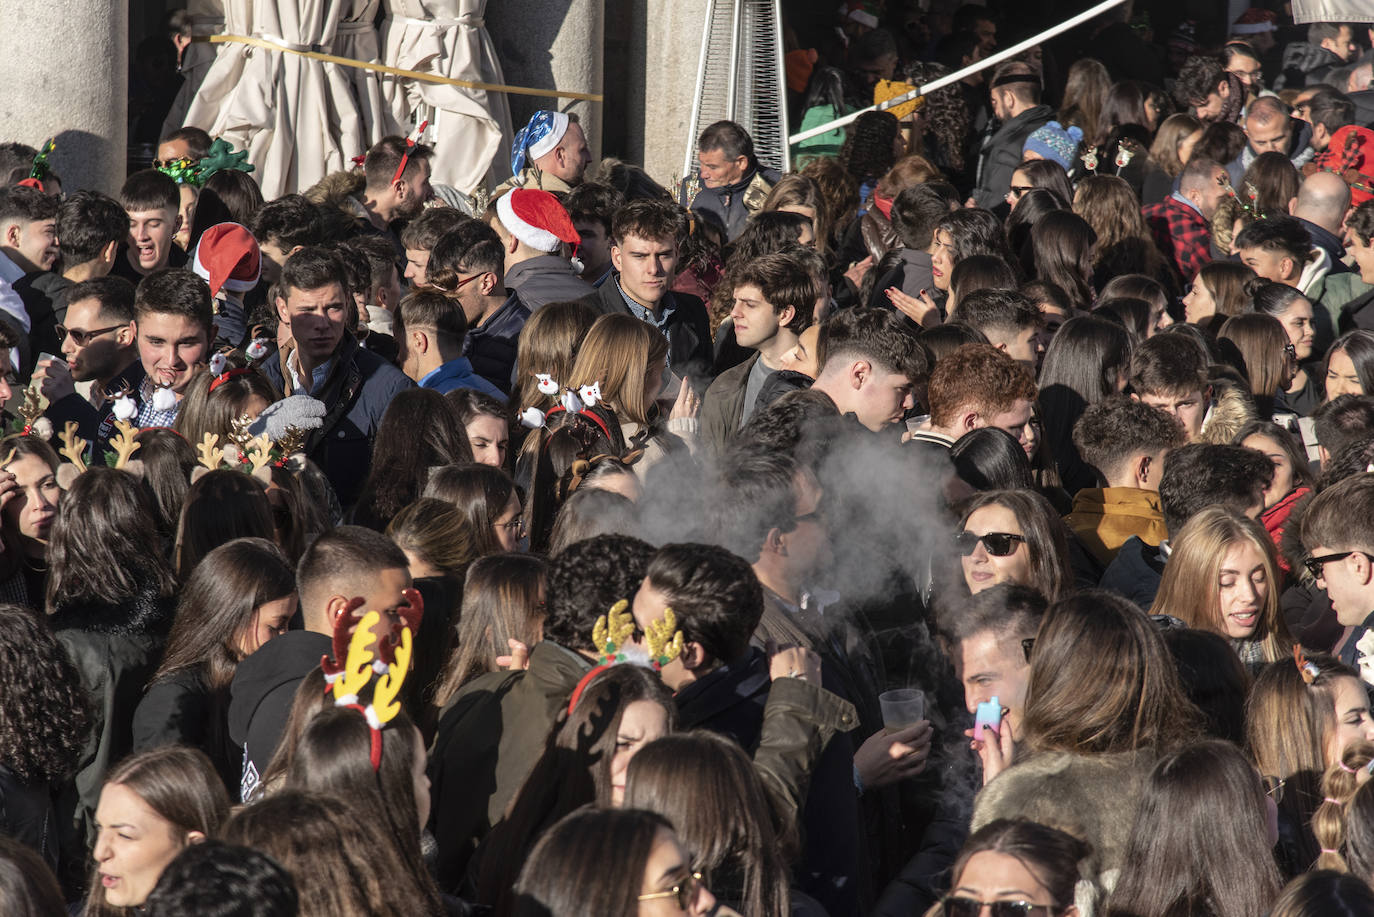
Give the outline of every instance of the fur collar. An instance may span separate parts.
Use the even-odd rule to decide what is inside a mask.
[[[97,601],[69,603],[58,608],[51,619],[53,630],[78,630],[92,633],[119,636],[139,636],[164,633],[169,629],[175,607],[175,598],[161,597],[154,586],[148,585],[127,601],[115,605]]]
[[[1228,444],[1249,423],[1257,419],[1257,413],[1252,396],[1239,385],[1229,379],[1215,375],[1209,380],[1212,390],[1212,404],[1202,428],[1200,441],[1213,444]]]

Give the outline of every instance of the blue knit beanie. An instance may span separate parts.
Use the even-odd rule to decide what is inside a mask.
[[[1052,121],[1035,131],[1025,141],[1023,152],[1033,152],[1045,159],[1056,162],[1068,172],[1072,166],[1077,148],[1083,137],[1083,131],[1075,125],[1065,129],[1056,121]]]

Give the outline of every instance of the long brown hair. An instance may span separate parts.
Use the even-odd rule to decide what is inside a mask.
[[[1247,740],[1250,753],[1263,775],[1286,781],[1280,808],[1298,825],[1307,826],[1321,801],[1320,779],[1327,766],[1335,762],[1327,760],[1327,745],[1336,728],[1334,694],[1341,678],[1360,680],[1356,670],[1325,654],[1309,653],[1302,658],[1309,670],[1303,671],[1292,658],[1268,664],[1257,675],[1247,703]],[[1314,861],[1319,853],[1314,840],[1304,832],[1297,840],[1300,869]]]
[[[548,735],[544,750],[508,807],[505,816],[488,837],[478,882],[478,901],[492,906],[497,917],[510,913],[515,876],[539,836],[561,818],[586,803],[609,807],[612,801],[611,762],[617,747],[620,723],[629,704],[642,700],[653,701],[664,709],[670,733],[676,726],[677,709],[670,692],[653,670],[631,664],[614,665],[590,678],[572,710],[562,709]]]
[[[433,389],[415,388],[398,393],[387,408],[378,428],[369,475],[363,486],[354,517],[355,523],[381,531],[402,508],[417,499],[430,469],[446,465],[473,462],[473,457],[467,435],[454,405],[441,394]]]
[[[151,497],[151,503],[158,522],[157,531],[169,548],[169,556],[174,546],[180,516],[190,484],[190,476],[198,464],[195,451],[185,438],[173,430],[164,428],[149,428],[138,431],[134,438],[139,445],[136,455],[142,467],[140,476]]]
[[[381,729],[382,747],[379,767],[374,770],[370,757],[373,734],[367,719],[358,711],[346,707],[326,706],[306,727],[297,744],[295,756],[286,772],[286,788],[346,796],[363,814],[365,822],[373,826],[373,843],[392,843],[403,869],[392,880],[414,888],[425,903],[422,913],[441,914],[438,891],[424,863],[420,845],[421,831],[413,774],[418,731],[404,710]]]
[[[1159,127],[1150,150],[1150,159],[1172,178],[1176,178],[1183,170],[1185,164],[1180,157],[1180,148],[1184,140],[1202,128],[1201,122],[1191,115],[1184,113],[1176,113],[1166,117]]]
[[[476,537],[468,520],[452,503],[429,497],[423,497],[401,509],[387,526],[386,533],[402,550],[415,556],[444,575],[461,581],[466,574],[468,565],[479,556]]]
[[[207,684],[212,692],[226,692],[243,653],[241,646],[244,635],[254,631],[260,606],[295,594],[295,571],[281,550],[271,541],[261,538],[238,538],[211,550],[196,567],[182,589],[166,651],[152,682],[162,681],[181,671],[204,664]]]
[[[1175,666],[1155,624],[1134,604],[1106,590],[1090,589],[1077,592],[1050,605],[1032,650],[1024,725],[1031,751],[1056,751],[1092,755],[1153,748],[1165,753],[1196,736],[1201,715],[1184,693]]]
[[[7,837],[0,837],[0,911],[10,917],[67,917],[68,913],[59,885],[46,861],[40,857],[38,852],[21,842]]]
[[[96,466],[79,475],[60,503],[48,549],[50,569],[46,600],[47,613],[53,613],[63,606],[91,601],[117,605],[130,601],[150,587],[160,597],[171,596],[176,582],[151,534],[157,530],[150,504],[136,477],[126,471]]]
[[[458,623],[457,646],[447,667],[447,672],[432,701],[436,707],[444,707],[464,684],[477,676],[496,670],[495,657],[509,654],[508,640],[514,638],[530,648],[542,638],[542,624],[545,613],[543,596],[547,575],[547,561],[535,554],[503,553],[480,558],[468,567],[463,589],[462,612]]]
[[[264,485],[254,477],[235,470],[220,469],[207,472],[190,486],[183,505],[176,540],[176,560],[179,579],[186,581],[200,561],[215,548],[237,538],[260,538],[271,540],[275,533],[271,508]]]
[[[1213,505],[1193,515],[1171,542],[1172,549],[1151,613],[1177,617],[1190,627],[1207,630],[1228,638],[1219,603],[1219,583],[1221,567],[1228,548],[1247,542],[1262,557],[1267,592],[1253,640],[1260,642],[1266,663],[1291,657],[1292,638],[1289,634],[1280,607],[1280,596],[1283,580],[1279,572],[1274,544],[1261,525],[1228,507]]]
[[[220,778],[211,762],[203,752],[182,746],[165,746],[140,753],[126,759],[108,774],[103,786],[120,785],[133,793],[157,815],[169,823],[182,844],[188,843],[190,832],[198,832],[207,837],[215,834],[228,815],[229,799]],[[108,917],[133,913],[135,909],[117,908],[106,903],[103,887],[93,869],[91,887],[83,913],[84,917]]]
[[[1109,917],[1171,917],[1178,914],[1206,913],[1212,917],[1249,917],[1266,913],[1283,885],[1266,834],[1266,801],[1255,766],[1229,741],[1211,739],[1179,749],[1158,762],[1146,782],[1117,883],[1105,908]]]
[[[449,465],[434,469],[425,485],[421,497],[444,501],[455,507],[466,522],[479,557],[501,552],[502,548],[495,535],[494,527],[516,490],[514,483],[502,469],[474,463],[462,465]]]
[[[1094,258],[1095,270],[1105,273],[1144,273],[1155,278],[1168,270],[1140,210],[1139,200],[1127,182],[1116,175],[1090,175],[1081,180],[1074,192],[1073,210],[1086,220],[1097,236]]]
[[[194,446],[199,445],[206,433],[217,435],[221,447],[231,442],[234,421],[243,415],[249,402],[256,396],[271,405],[282,397],[268,378],[256,369],[250,368],[247,360],[238,354],[228,354],[226,361],[225,375],[216,376],[206,369],[197,373],[188,384],[172,428]],[[226,377],[232,370],[236,375]]]
[[[1313,814],[1311,822],[1312,831],[1322,851],[1315,865],[1315,869],[1330,869],[1345,872],[1350,869],[1341,851],[1346,841],[1347,808],[1361,784],[1360,779],[1369,777],[1367,768],[1374,759],[1374,743],[1359,741],[1347,746],[1341,753],[1340,760],[1328,766],[1323,776],[1321,785],[1323,801]],[[1374,831],[1374,824],[1363,833]],[[1352,819],[1355,824],[1362,820]]]
[[[831,228],[828,221],[828,206],[817,184],[810,178],[799,173],[791,173],[784,176],[772,188],[762,206],[762,211],[775,211],[792,206],[808,207],[814,211],[813,228],[816,250],[823,255],[828,251]]]
[[[749,757],[735,740],[699,729],[690,733],[669,735],[649,743],[637,752],[628,767],[625,806],[658,812],[673,823],[697,870],[704,874],[713,892],[743,913],[763,917],[785,917],[790,912],[787,862],[781,854],[779,832],[762,783]]]
[[[1204,283],[1215,302],[1217,314],[1234,317],[1252,309],[1250,296],[1246,292],[1246,284],[1256,276],[1249,267],[1235,262],[1221,261],[1214,261],[1206,264],[1198,271],[1197,278]]]
[[[352,800],[333,794],[285,790],[243,808],[228,821],[221,836],[227,842],[244,845],[268,854],[291,874],[299,894],[300,917],[425,917],[440,913],[419,889],[405,880],[405,867],[390,844],[376,842],[377,826],[368,822],[368,813],[358,808]]]
[[[1058,119],[1060,123],[1066,127],[1072,124],[1081,127],[1084,138],[1095,138],[1098,133],[1098,120],[1112,83],[1104,63],[1092,58],[1081,58],[1072,64],[1068,72]]]
[[[563,818],[541,837],[521,869],[513,889],[515,917],[603,917],[636,914],[648,858],[660,833],[672,835],[672,826],[660,815],[640,810],[585,807]]]
[[[585,385],[600,383],[603,400],[616,412],[622,423],[628,421],[644,426],[651,422],[653,404],[645,399],[645,381],[648,370],[665,360],[668,354],[668,341],[661,332],[630,314],[613,313],[602,316],[596,320],[583,342],[566,385],[575,390]]]
[[[1031,240],[1037,279],[1056,284],[1068,294],[1075,309],[1086,310],[1091,306],[1093,297],[1092,280],[1092,258],[1097,235],[1081,216],[1068,211],[1053,211],[1042,216],[1034,225]]]
[[[56,472],[60,461],[57,454],[47,442],[37,436],[21,434],[13,434],[0,439],[0,458],[7,457],[12,449],[15,457],[32,456],[44,462],[52,472]],[[0,544],[4,545],[0,556],[0,578],[8,578],[19,572],[24,557],[21,533],[6,523],[0,531]],[[30,601],[37,602],[38,596],[31,596]]]
[[[516,392],[520,412],[532,406],[547,410],[562,392],[552,398],[539,392],[536,374],[547,374],[555,381],[566,386],[580,345],[597,318],[596,312],[579,301],[549,303],[535,311],[522,328],[518,339],[516,364],[520,371]]]
[[[1290,342],[1286,331],[1275,317],[1262,313],[1238,314],[1226,320],[1218,334],[1218,338],[1231,341],[1241,353],[1249,380],[1251,394],[1257,397],[1274,398],[1289,372],[1289,357],[1286,349]],[[1296,359],[1292,358],[1292,373],[1297,369]]]
[[[1025,546],[1029,550],[1032,580],[1029,584],[1052,602],[1073,588],[1073,575],[1069,563],[1066,529],[1060,518],[1046,498],[1031,490],[994,490],[978,494],[964,504],[960,527],[966,524],[970,516],[978,509],[993,505],[1005,507],[1015,515],[1025,537]]]

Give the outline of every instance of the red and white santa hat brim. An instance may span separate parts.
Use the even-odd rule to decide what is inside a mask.
[[[542,190],[517,188],[497,199],[498,216],[502,224],[521,242],[537,251],[548,252],[556,251],[561,243],[580,245],[580,236],[575,229],[567,212],[558,200],[551,193]]]
[[[237,293],[247,292],[256,286],[260,278],[261,260],[260,248],[254,236],[245,226],[230,221],[212,226],[203,233],[196,247],[192,270],[209,284],[212,296],[216,296],[222,288]]]

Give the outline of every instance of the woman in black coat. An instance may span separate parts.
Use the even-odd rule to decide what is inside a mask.
[[[50,542],[46,605],[53,633],[72,658],[92,703],[92,715],[74,785],[59,802],[65,888],[81,887],[85,855],[94,836],[93,816],[107,769],[130,752],[133,712],[160,659],[173,616],[175,579],[160,551],[155,520],[147,494],[136,477],[124,471],[95,466],[79,476],[62,499]]]
[[[211,550],[195,567],[182,590],[164,657],[133,717],[133,751],[171,744],[187,745],[205,751],[225,783],[231,798],[237,800],[242,764],[242,750],[228,737],[227,718],[230,686],[238,663],[272,638],[284,633],[297,608],[295,573],[282,551],[272,542],[259,538],[238,538]]]

